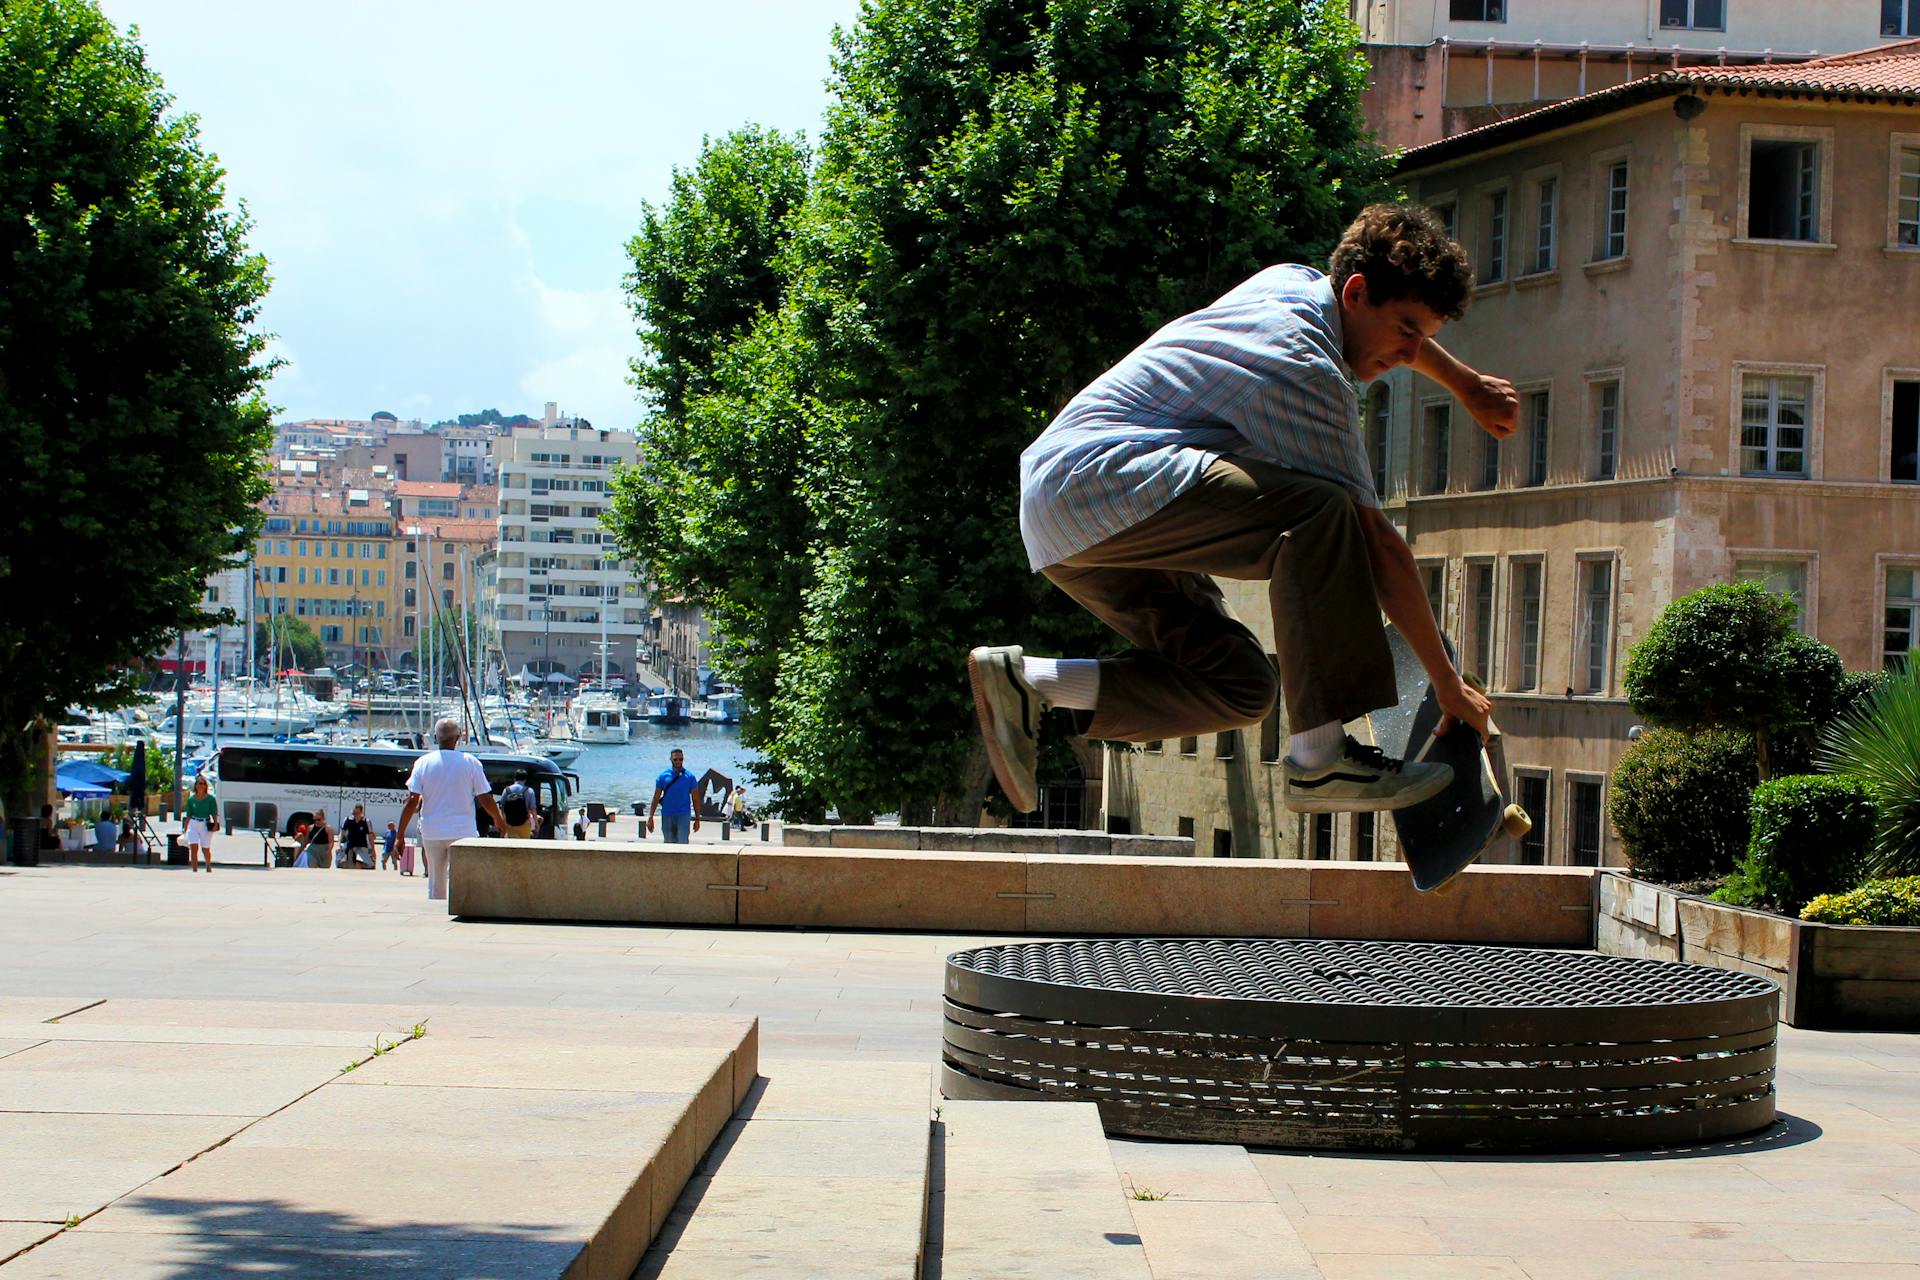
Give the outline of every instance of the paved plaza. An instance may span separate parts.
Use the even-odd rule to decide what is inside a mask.
[[[1920,1279],[1920,1038],[1897,1035],[1785,1031],[1780,1048],[1780,1127],[1753,1140],[1694,1150],[1573,1158],[1430,1158],[1295,1154],[1234,1147],[1107,1141],[1094,1188],[1120,1220],[1109,1270],[1052,1269],[1043,1246],[1050,1197],[1067,1184],[1042,1144],[1026,1147],[1035,1169],[1003,1171],[990,1209],[962,1199],[934,1165],[926,1275],[1360,1279],[1622,1277]],[[924,1067],[938,1057],[942,957],[984,939],[949,935],[681,929],[450,921],[420,882],[385,872],[293,872],[225,865],[212,876],[168,868],[0,868],[0,998],[46,997],[57,1013],[104,999],[406,1006],[407,1010],[524,1009],[757,1016],[760,1073],[800,1105],[835,1083],[831,1064]],[[0,1112],[85,1145],[88,1122],[58,1102],[57,1076],[30,1070],[34,1047],[0,1041]],[[0,1151],[0,1259],[44,1232],[51,1205],[30,1209],[33,1162]],[[790,1246],[806,1234],[858,1236],[861,1205],[827,1177],[782,1222]],[[737,1119],[705,1162],[663,1235],[663,1247],[702,1231],[702,1196],[733,1163],[752,1159]],[[954,1170],[992,1163],[964,1146],[993,1126],[966,1105],[946,1104],[932,1144]],[[640,1274],[678,1276],[765,1274],[694,1248],[656,1250]],[[144,1092],[170,1089],[164,1068],[134,1056],[122,1065],[130,1110]],[[250,1086],[239,1074],[197,1078],[211,1112]],[[1010,1214],[1035,1221],[1020,1243],[984,1245]],[[844,1275],[900,1274],[897,1261],[846,1267]]]

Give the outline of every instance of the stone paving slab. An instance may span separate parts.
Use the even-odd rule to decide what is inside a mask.
[[[86,1215],[179,1165],[182,1161],[226,1139],[248,1122],[247,1117],[0,1112],[0,1219],[31,1219],[63,1224],[70,1215]]]
[[[333,1078],[352,1055],[340,1049],[308,1046],[202,1045],[174,1043],[103,1043],[52,1040],[0,1059],[0,1111],[75,1112],[263,1116]]]
[[[194,1235],[125,1235],[69,1231],[6,1264],[6,1280],[203,1280],[255,1280],[265,1274],[280,1280],[387,1280],[394,1275],[464,1277],[473,1280],[564,1274],[579,1251],[578,1241],[552,1242],[525,1239],[504,1228],[473,1235],[441,1236],[426,1229],[411,1237],[353,1235],[350,1218],[337,1220],[335,1233],[320,1244],[311,1238],[279,1239],[207,1232]]]

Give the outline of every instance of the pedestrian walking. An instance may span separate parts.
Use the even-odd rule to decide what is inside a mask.
[[[367,869],[373,869],[372,840],[371,826],[366,818],[363,804],[355,804],[351,815],[341,826],[341,845],[345,852],[338,866],[357,867],[363,863]]]
[[[746,802],[746,788],[742,785],[736,785],[729,798],[728,804],[730,821],[735,830],[745,831],[749,824]]]
[[[204,856],[208,873],[212,870],[210,837],[212,832],[217,831],[219,823],[217,803],[204,776],[196,776],[192,786],[192,792],[184,807],[187,819],[185,837],[188,846],[190,869],[198,873],[200,858]]]
[[[333,833],[326,821],[325,810],[317,810],[305,834],[305,842],[296,861],[295,866],[324,869],[332,866]]]
[[[409,794],[397,824],[403,839],[416,813],[420,819],[420,836],[425,857],[429,900],[445,900],[448,896],[451,848],[455,841],[477,835],[476,803],[500,830],[508,826],[477,758],[457,749],[463,735],[459,721],[444,717],[433,726],[437,749],[418,758],[406,784]]]
[[[384,833],[380,867],[384,869],[390,864],[396,867],[399,865],[397,824],[390,820]]]
[[[700,819],[693,802],[693,796],[698,784],[693,774],[685,768],[683,751],[675,749],[670,752],[670,767],[657,775],[655,792],[649,805],[645,833],[652,834],[656,812],[660,819],[663,843],[683,844],[690,842],[689,823],[693,832],[699,831]]]
[[[514,781],[502,791],[498,800],[501,812],[506,821],[503,834],[509,838],[526,839],[534,837],[537,820],[537,798],[528,784],[528,771],[523,768],[515,770]]]

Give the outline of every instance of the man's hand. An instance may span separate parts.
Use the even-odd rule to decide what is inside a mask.
[[[1472,727],[1484,743],[1488,736],[1491,710],[1491,703],[1486,695],[1455,674],[1452,680],[1434,683],[1434,691],[1444,713],[1437,732],[1443,734],[1449,731],[1455,723],[1464,723]]]
[[[692,818],[691,831],[696,833],[700,830],[701,820],[697,810]]]
[[[1463,386],[1460,395],[1461,402],[1484,430],[1497,439],[1505,439],[1514,433],[1518,425],[1518,395],[1511,383],[1505,379],[1491,375],[1477,374]]]

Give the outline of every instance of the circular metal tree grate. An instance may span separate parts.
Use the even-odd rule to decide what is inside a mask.
[[[1384,1149],[1593,1149],[1703,1140],[1751,1132],[1772,1122],[1777,985],[1765,977],[1695,965],[1557,951],[1453,944],[1279,939],[1117,939],[1008,944],[958,952],[947,963],[943,1088],[948,1097],[1069,1099],[1096,1102],[1110,1132],[1274,1145]]]

